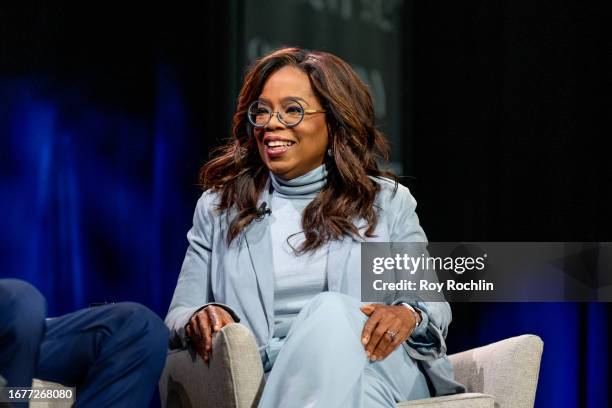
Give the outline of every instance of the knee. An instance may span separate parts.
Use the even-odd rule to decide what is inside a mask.
[[[153,355],[161,355],[165,356],[168,345],[169,335],[169,331],[159,316],[145,306],[134,302],[124,302],[112,305],[112,313],[117,320],[121,322],[119,330],[125,331],[121,334],[131,339],[133,347],[137,347]]]
[[[341,312],[358,308],[360,303],[356,300],[344,294],[337,292],[328,292],[322,292],[313,297],[309,302],[307,306],[310,308],[323,309],[327,312],[337,311]]]
[[[2,295],[2,299],[0,302],[0,311],[9,313],[33,315],[34,317],[44,319],[46,315],[46,302],[42,294],[33,286],[27,282],[16,279],[3,279],[0,283],[0,292]]]
[[[17,336],[30,336],[38,332],[42,332],[46,315],[46,302],[42,294],[33,286],[27,282],[15,279],[5,279],[0,282],[0,317],[1,315],[0,323],[6,330],[0,330],[1,333],[7,330]]]

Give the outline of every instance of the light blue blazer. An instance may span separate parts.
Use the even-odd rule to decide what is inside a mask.
[[[209,190],[202,194],[196,206],[192,227],[187,235],[189,244],[169,310],[165,321],[172,333],[171,347],[186,347],[184,327],[195,312],[208,304],[218,304],[230,312],[235,319],[248,327],[254,335],[263,358],[273,336],[274,324],[274,278],[270,230],[269,224],[274,213],[258,221],[254,221],[228,246],[226,242],[228,223],[235,215],[234,210],[220,215],[215,209],[218,198],[218,194]],[[407,188],[400,184],[394,193],[394,182],[383,178],[372,178],[382,186],[375,203],[380,218],[374,233],[376,237],[364,238],[346,236],[340,240],[332,241],[329,246],[327,273],[329,291],[344,293],[357,299],[361,298],[360,242],[426,242],[426,237],[415,212],[416,202]],[[448,302],[423,302],[412,299],[395,298],[391,303],[407,302],[419,308],[422,312],[423,321],[403,346],[407,353],[416,360],[420,360],[436,396],[463,391],[463,387],[453,380],[452,368],[446,356],[446,346],[445,339],[451,318],[451,311]],[[272,202],[268,179],[268,184],[259,197],[258,204]],[[366,223],[362,220],[355,223],[362,233]]]

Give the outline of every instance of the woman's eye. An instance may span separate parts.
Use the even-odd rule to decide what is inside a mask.
[[[302,113],[302,108],[299,106],[290,106],[286,108],[285,111],[287,114],[298,115]]]

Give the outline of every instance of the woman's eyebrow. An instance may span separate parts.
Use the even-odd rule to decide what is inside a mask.
[[[281,99],[281,102],[285,102],[288,100],[296,100],[304,102],[305,105],[309,106],[309,103],[304,99],[300,97],[296,96],[288,96]],[[257,98],[260,100],[271,104],[271,102],[269,99],[260,97],[261,98]]]

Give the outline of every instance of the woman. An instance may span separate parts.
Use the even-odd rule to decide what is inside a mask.
[[[376,129],[372,99],[366,87],[346,62],[328,53],[284,47],[258,60],[246,76],[233,121],[233,137],[201,171],[201,180],[205,190],[196,207],[193,227],[188,234],[189,246],[166,321],[177,340],[188,340],[206,362],[212,354],[212,334],[228,324],[239,321],[252,330],[258,343],[267,380],[259,406],[392,407],[398,401],[461,391],[461,386],[453,381],[444,340],[451,317],[449,304],[396,299],[390,304],[360,304],[360,243],[366,241],[426,242],[415,212],[416,201],[391,173],[380,170],[376,159],[387,159],[388,147],[383,135]]]

